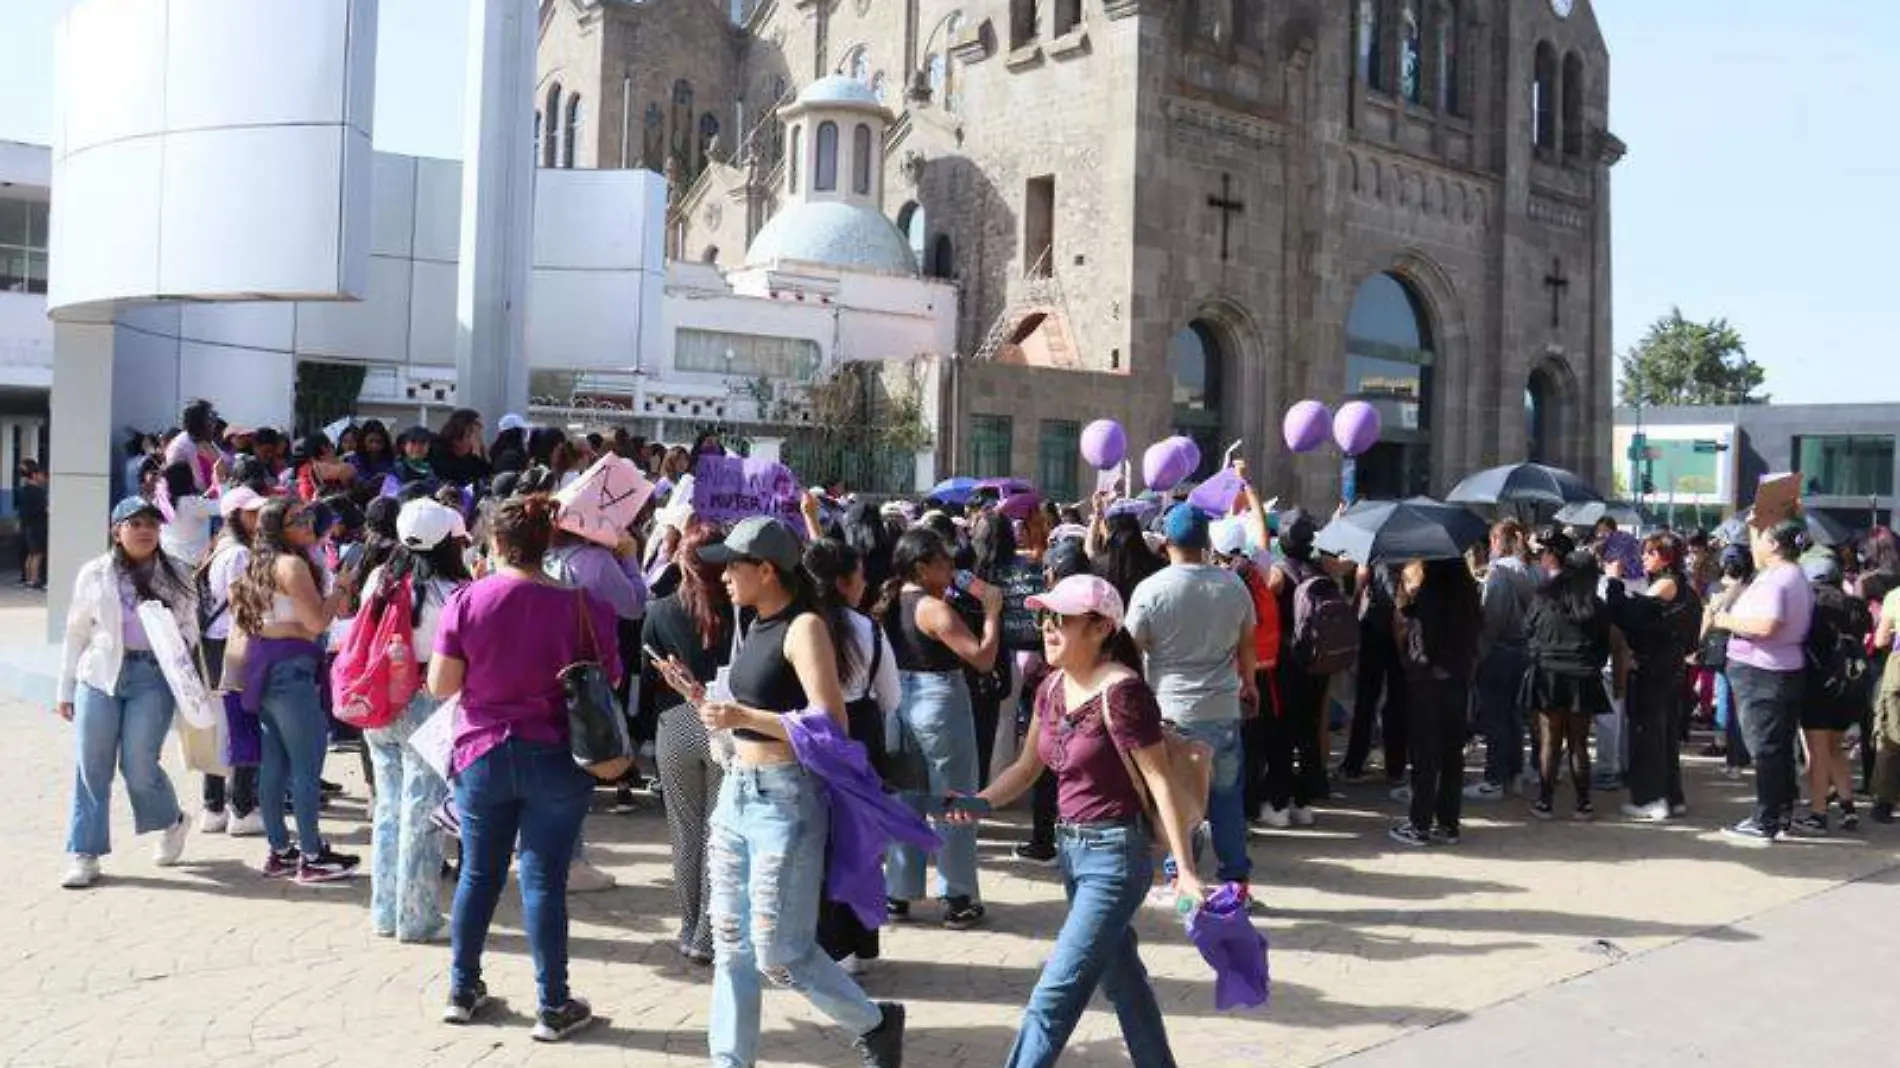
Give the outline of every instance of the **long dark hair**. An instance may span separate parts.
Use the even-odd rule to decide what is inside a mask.
[[[1427,657],[1434,666],[1460,676],[1467,676],[1476,666],[1482,615],[1479,587],[1461,560],[1447,559],[1426,562],[1423,567],[1423,581],[1416,591],[1407,592],[1401,582],[1397,603],[1419,626]]]
[[[445,538],[430,550],[419,552],[397,542],[383,571],[384,591],[393,591],[396,584],[405,578],[412,580],[413,615],[419,618],[428,600],[433,583],[440,580],[462,585],[474,581],[464,559],[461,542],[455,538]],[[368,624],[374,626],[380,615],[380,607],[369,616]]]
[[[868,612],[892,571],[895,545],[899,536],[868,501],[855,501],[847,510],[839,526],[840,540],[860,557],[865,571],[866,583],[866,602],[857,607]]]
[[[697,554],[705,547],[723,544],[724,534],[717,526],[694,519],[680,537],[673,559],[679,569],[680,579],[677,596],[693,626],[703,648],[711,648],[731,613],[730,597],[722,581],[724,565],[702,561]]]
[[[211,442],[215,435],[215,406],[207,399],[194,399],[185,406],[181,415],[181,422],[184,432],[188,434],[194,443]]]
[[[1597,593],[1600,572],[1597,560],[1588,550],[1572,550],[1563,559],[1561,568],[1537,589],[1536,597],[1547,603],[1566,619],[1580,626],[1588,625],[1599,619],[1604,609]]]
[[[919,526],[906,531],[898,540],[893,551],[891,574],[884,584],[874,605],[873,616],[885,622],[887,628],[895,624],[894,615],[898,609],[903,585],[912,580],[921,568],[937,558],[950,558],[950,548],[941,535],[927,527]]]
[[[309,554],[289,543],[287,518],[296,504],[280,497],[269,502],[259,511],[257,528],[251,549],[252,555],[245,572],[232,586],[231,603],[233,613],[241,629],[250,634],[260,633],[271,610],[274,595],[278,592],[275,567],[279,557],[290,556],[306,566],[316,589],[322,590],[324,577],[321,568]]]
[[[371,458],[387,463],[393,461],[395,450],[388,428],[380,420],[370,419],[363,422],[357,429],[357,446],[356,455],[363,458]],[[380,450],[372,453],[368,447],[372,434],[381,440]]]
[[[998,511],[988,510],[979,515],[972,526],[971,542],[975,557],[973,571],[987,581],[996,581],[1000,571],[1015,558],[1017,551],[1013,522]]]
[[[115,537],[110,550],[115,568],[132,582],[138,602],[155,600],[165,605],[168,610],[175,607],[173,597],[192,594],[193,585],[162,549],[155,549],[146,566],[142,566],[131,559]]]
[[[1108,518],[1104,552],[1097,562],[1096,572],[1114,587],[1126,603],[1131,601],[1136,587],[1144,580],[1162,569],[1166,565],[1149,547],[1139,522],[1133,514],[1123,513]]]
[[[162,473],[170,500],[177,501],[189,496],[201,495],[196,484],[196,475],[192,464],[185,462],[178,462],[165,466]]]

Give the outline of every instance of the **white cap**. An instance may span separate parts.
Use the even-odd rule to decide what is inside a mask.
[[[508,413],[502,416],[498,424],[498,430],[504,432],[515,430],[526,430],[531,429],[529,423],[520,415],[516,413]]]
[[[238,486],[224,490],[219,499],[219,509],[221,518],[228,520],[239,512],[260,510],[270,499],[246,487]]]
[[[1224,556],[1238,556],[1244,553],[1247,547],[1248,537],[1245,518],[1234,516],[1217,520],[1210,525],[1211,546],[1214,551]]]
[[[425,552],[433,550],[445,540],[454,537],[466,537],[466,528],[460,512],[425,497],[403,504],[396,521],[397,536],[403,545],[411,550]]]

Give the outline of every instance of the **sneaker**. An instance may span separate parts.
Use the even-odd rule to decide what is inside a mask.
[[[1554,818],[1554,811],[1551,802],[1539,799],[1531,807],[1531,813],[1534,818],[1547,821]]]
[[[1871,807],[1870,816],[1875,822],[1885,825],[1894,823],[1894,808],[1892,803],[1884,801],[1875,801]]]
[[[1400,844],[1412,847],[1425,847],[1431,843],[1430,836],[1407,821],[1393,825],[1388,831],[1388,836],[1391,840]]]
[[[1586,802],[1578,805],[1573,812],[1573,820],[1579,822],[1588,822],[1594,820],[1594,809],[1591,803]]]
[[[317,857],[302,857],[297,866],[296,881],[301,885],[321,884],[343,880],[353,876],[360,862],[360,857],[336,852],[326,843]]]
[[[863,1068],[901,1068],[903,1061],[903,1042],[905,1030],[905,1008],[902,1004],[881,1001],[877,1005],[883,1018],[875,1029],[862,1035],[855,1044]]]
[[[1658,823],[1666,821],[1671,814],[1668,804],[1662,800],[1643,805],[1625,803],[1619,807],[1623,815],[1635,821]]]
[[[199,832],[205,834],[224,833],[229,823],[229,817],[227,811],[206,809],[201,811],[198,827]]]
[[[1504,796],[1506,791],[1503,785],[1486,781],[1480,781],[1464,788],[1463,795],[1465,799],[1476,802],[1493,802],[1501,800]]]
[[[910,903],[906,900],[887,898],[887,918],[893,923],[904,923],[910,921]]]
[[[1841,815],[1840,826],[1841,830],[1848,832],[1858,831],[1860,824],[1860,819],[1857,811],[1852,806],[1844,809]]]
[[[1404,785],[1394,788],[1389,795],[1391,800],[1400,804],[1410,804],[1413,796],[1413,791],[1409,785]]]
[[[854,953],[847,956],[838,962],[842,970],[849,976],[856,977],[864,975],[868,970],[868,963]]]
[[[560,1042],[593,1023],[596,1019],[588,1002],[582,999],[570,997],[564,1004],[556,1007],[539,1009],[531,1036],[533,1040],[546,1043]]]
[[[957,931],[967,930],[978,926],[983,920],[986,914],[985,907],[979,902],[973,902],[967,896],[943,898],[944,911],[942,917],[942,925],[947,929]]]
[[[631,814],[639,811],[640,807],[631,787],[622,785],[616,789],[614,800],[609,807],[610,812],[616,814]]]
[[[226,830],[231,837],[261,837],[265,830],[260,811],[255,810],[234,816],[229,820]]]
[[[596,867],[583,858],[577,856],[570,862],[568,874],[567,888],[570,893],[591,893],[605,891],[618,885],[614,875]]]
[[[98,881],[101,875],[99,860],[95,855],[75,854],[67,871],[60,882],[61,887],[67,889],[81,889],[89,887]]]
[[[1435,844],[1446,846],[1457,846],[1461,841],[1461,835],[1458,829],[1439,826],[1433,828],[1430,833],[1430,839]]]
[[[1289,814],[1292,824],[1296,826],[1307,827],[1314,826],[1316,822],[1316,817],[1310,807],[1296,805],[1292,807]]]
[[[190,823],[181,812],[173,825],[162,832],[154,847],[154,863],[161,867],[168,867],[177,864],[184,850],[187,835],[190,829]]]
[[[443,1022],[457,1025],[470,1023],[480,1011],[488,1005],[490,1001],[485,984],[478,981],[472,989],[451,993],[442,1015]]]
[[[1292,824],[1292,818],[1289,808],[1277,808],[1269,806],[1263,814],[1261,822],[1270,828],[1279,829],[1289,828]]]
[[[300,850],[293,846],[281,852],[271,851],[262,869],[263,876],[267,878],[281,878],[297,874],[301,858]]]
[[[1027,843],[1016,846],[1012,851],[1012,856],[1017,860],[1046,866],[1056,864],[1058,857],[1058,850],[1052,845],[1047,846],[1035,843]]]
[[[1790,823],[1790,830],[1803,836],[1814,837],[1824,837],[1828,835],[1830,825],[1826,813],[1811,813],[1796,819]]]
[[[1778,834],[1764,828],[1755,817],[1750,817],[1734,825],[1723,828],[1721,832],[1727,838],[1745,844],[1757,846],[1768,846],[1776,840]]]

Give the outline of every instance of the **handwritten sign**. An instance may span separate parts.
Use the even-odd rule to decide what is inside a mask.
[[[755,516],[770,516],[778,519],[796,533],[805,530],[799,506],[802,491],[794,474],[783,464],[768,460],[704,455],[698,458],[694,472],[693,507],[696,517],[724,525]]]
[[[627,531],[654,489],[633,462],[611,453],[602,457],[580,477],[555,495],[560,507],[557,523],[563,529],[601,545],[613,548]]]

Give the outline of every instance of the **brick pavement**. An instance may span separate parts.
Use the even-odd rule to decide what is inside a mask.
[[[435,1022],[445,991],[446,947],[404,947],[372,937],[366,923],[367,883],[315,889],[258,879],[261,842],[193,834],[181,868],[152,868],[149,839],[132,839],[122,795],[104,883],[86,892],[57,889],[71,771],[68,728],[40,709],[0,703],[12,761],[0,787],[0,849],[8,862],[0,873],[0,1002],[12,1024],[0,1032],[0,1064],[179,1067],[235,1058],[287,1068],[326,1065],[689,1065],[703,1063],[708,975],[673,956],[665,833],[657,812],[589,819],[592,856],[621,877],[621,890],[573,899],[573,985],[607,1021],[567,1048],[536,1047],[526,1036],[533,981],[514,901],[505,901],[486,957],[490,987],[509,1002],[488,1024],[458,1030]],[[1323,810],[1317,829],[1258,835],[1253,847],[1276,981],[1270,1010],[1229,1016],[1212,1009],[1210,974],[1166,915],[1143,917],[1144,946],[1181,1064],[1317,1065],[1684,939],[1743,943],[1767,937],[1735,922],[1894,865],[1900,836],[1876,827],[1862,837],[1752,851],[1723,844],[1709,830],[1740,812],[1747,786],[1692,769],[1693,818],[1683,827],[1531,822],[1521,802],[1473,808],[1461,848],[1404,852],[1381,834],[1397,807],[1368,785]],[[1005,861],[1015,828],[987,829],[982,850],[993,922],[979,932],[952,934],[917,924],[890,932],[870,992],[911,1004],[910,1064],[922,1068],[998,1065],[1064,908],[1054,873]],[[850,1065],[852,1053],[798,998],[767,996],[766,1063],[783,1065]],[[1113,1014],[1097,1001],[1063,1063],[1087,1066],[1127,1064]],[[350,757],[330,766],[351,790],[325,820],[342,847],[368,850],[360,781]],[[198,784],[179,782],[189,808]]]

